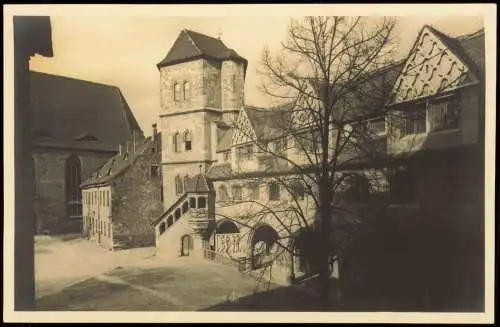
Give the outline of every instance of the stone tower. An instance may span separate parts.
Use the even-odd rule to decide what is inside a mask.
[[[165,58],[157,66],[160,72],[161,107],[160,116],[160,127],[163,137],[162,161],[165,209],[171,206],[183,193],[182,181],[188,176],[206,172],[207,168],[215,161],[215,153],[218,141],[217,121],[234,119],[244,103],[244,84],[247,60],[237,54],[234,50],[227,48],[221,40],[183,29]]]

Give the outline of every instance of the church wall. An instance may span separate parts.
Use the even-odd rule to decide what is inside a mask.
[[[69,219],[66,215],[65,188],[65,164],[70,155],[70,152],[60,151],[50,151],[44,152],[39,150],[34,153],[36,181],[36,192],[35,206],[37,215],[38,227],[39,232],[46,230],[51,233],[79,232],[81,229],[81,219]],[[89,177],[92,173],[104,164],[111,156],[111,154],[91,154],[81,153],[77,156],[80,160],[82,169],[82,181]]]

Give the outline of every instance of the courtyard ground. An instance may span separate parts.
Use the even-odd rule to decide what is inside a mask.
[[[232,310],[243,311],[249,310],[264,311],[310,311],[317,307],[316,300],[310,296],[291,288],[270,284],[257,282],[254,278],[239,273],[236,269],[187,257],[167,259],[154,256],[154,248],[137,249],[124,251],[108,252],[89,242],[75,237],[36,239],[36,268],[37,310],[66,311],[72,310],[123,311],[224,311]]]

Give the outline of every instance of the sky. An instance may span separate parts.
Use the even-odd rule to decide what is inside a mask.
[[[120,88],[145,134],[151,135],[151,125],[157,121],[160,109],[159,86],[159,72],[156,66],[165,56],[184,27],[214,37],[220,36],[223,42],[249,61],[245,87],[245,104],[265,107],[269,105],[269,100],[258,89],[261,81],[256,71],[264,48],[268,45],[272,51],[279,49],[280,42],[285,38],[291,16],[275,15],[183,17],[162,16],[74,14],[66,13],[51,15],[53,51],[55,55],[51,58],[36,56],[29,61],[31,70],[76,78],[116,86]],[[449,35],[454,36],[472,33],[483,27],[482,17],[478,16],[447,16],[443,15],[407,16],[399,18],[395,32],[399,44],[398,56],[402,58],[406,56],[423,24],[429,24]]]

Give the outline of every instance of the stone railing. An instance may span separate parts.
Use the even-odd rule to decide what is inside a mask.
[[[249,266],[248,261],[249,258],[242,257],[238,258],[232,258],[224,254],[214,251],[208,249],[204,249],[203,254],[203,258],[218,264],[222,264],[228,266],[236,268],[241,272],[247,271]]]

